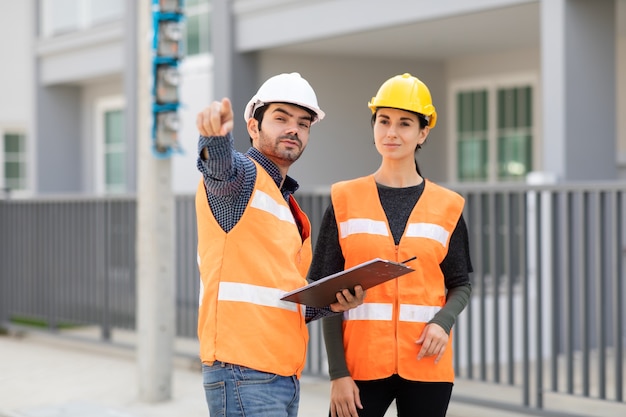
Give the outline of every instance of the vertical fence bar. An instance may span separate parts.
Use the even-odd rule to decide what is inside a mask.
[[[595,279],[596,303],[595,310],[596,314],[595,327],[597,330],[597,344],[596,349],[597,363],[598,393],[598,398],[602,399],[606,399],[606,353],[607,349],[606,340],[606,334],[607,318],[605,313],[607,304],[606,294],[607,288],[606,269],[603,254],[608,253],[604,229],[608,218],[607,214],[605,201],[606,195],[604,192],[595,192],[594,197],[592,211],[596,215],[592,215],[590,219],[595,219],[594,224],[594,232],[590,239],[597,244],[592,245],[594,264],[592,276],[598,277]]]
[[[6,240],[6,236],[12,236],[11,224],[8,220],[9,205],[0,200],[0,240],[3,250],[0,250],[0,278],[0,306],[0,332],[2,332],[9,321],[9,314],[10,308],[9,304],[12,291],[11,284],[14,278],[13,267],[13,262],[10,262],[13,246],[4,244]]]
[[[613,296],[613,307],[615,343],[614,355],[616,362],[615,367],[616,371],[615,380],[615,400],[620,402],[624,401],[623,385],[624,379],[624,365],[623,361],[624,353],[624,309],[623,305],[624,299],[624,292],[623,282],[626,277],[626,272],[624,269],[624,258],[626,258],[626,223],[624,220],[623,214],[626,209],[626,191],[614,192],[614,200],[613,221],[615,226],[612,230],[611,237],[616,249],[612,266],[613,274],[612,278]]]
[[[470,253],[472,253],[472,265],[474,270],[473,277],[477,277],[477,264],[479,264],[477,256],[481,254],[477,237],[481,232],[481,227],[477,225],[475,220],[478,210],[476,207],[478,203],[476,196],[468,193],[467,197],[468,207],[467,217],[470,239]],[[471,296],[467,307],[464,313],[466,320],[465,332],[466,344],[466,360],[467,378],[473,379],[474,373],[473,334],[474,336],[473,328],[474,318],[472,297]]]
[[[112,336],[111,323],[111,316],[110,293],[112,284],[111,275],[112,232],[112,201],[108,200],[103,203],[104,216],[103,235],[104,238],[103,245],[104,250],[103,255],[103,273],[102,290],[101,294],[102,298],[98,304],[101,308],[101,338],[106,341],[110,341]]]
[[[535,235],[539,237],[535,245],[536,270],[535,275],[536,308],[535,315],[535,385],[535,397],[534,399],[536,408],[543,409],[543,359],[543,293],[543,249],[543,233],[548,229],[545,227],[544,206],[550,198],[544,199],[543,192],[537,191],[537,220],[535,224]]]
[[[590,194],[585,192],[580,192],[580,208],[578,221],[574,223],[580,225],[581,237],[577,240],[579,244],[577,257],[578,265],[580,291],[581,311],[580,317],[582,324],[580,339],[582,354],[581,373],[582,395],[588,398],[589,394],[590,343],[589,339],[591,335],[590,328],[591,302],[592,296],[589,285],[589,259],[590,255],[589,238],[591,231],[591,226],[589,216]]]
[[[506,368],[507,378],[506,380],[509,385],[514,385],[515,381],[515,356],[514,347],[515,343],[514,304],[514,288],[516,280],[518,276],[514,271],[512,252],[514,247],[515,233],[514,231],[518,224],[514,219],[512,213],[513,208],[512,201],[515,195],[513,192],[504,192],[502,204],[502,223],[501,227],[503,231],[503,274],[506,280],[507,316],[507,356],[507,364]]]
[[[525,407],[530,405],[530,387],[529,383],[530,379],[529,375],[530,365],[530,361],[529,357],[530,351],[530,320],[524,320],[522,324],[522,339],[523,343],[522,350],[522,403]],[[523,207],[522,213],[528,213],[531,228],[530,235],[535,241],[539,241],[538,236],[537,226],[539,214],[537,192],[535,191],[528,191],[528,201],[527,205]],[[521,275],[521,293],[522,315],[526,318],[530,317],[529,298],[529,271]],[[534,257],[532,266],[534,270],[539,268],[539,261]],[[536,251],[536,245],[529,249],[530,254],[534,255]],[[524,247],[531,242],[525,243],[521,246]],[[524,258],[523,264],[528,263]]]
[[[572,272],[572,258],[575,258],[573,247],[574,234],[572,216],[573,218],[572,210],[573,211],[572,205],[573,199],[570,192],[567,193],[568,204],[565,206],[568,207],[566,228],[563,229],[563,234],[567,236],[565,241],[567,246],[564,261],[567,265],[562,278],[566,289],[565,294],[566,313],[563,318],[566,324],[564,327],[566,330],[565,344],[566,354],[566,392],[573,395],[574,389],[574,367],[573,363],[574,341],[574,321],[575,313],[574,304],[575,294],[574,275]]]
[[[563,211],[563,202],[562,193],[556,191],[552,196],[552,204],[550,214],[550,222],[552,226],[552,235],[554,238],[551,243],[550,251],[556,260],[552,262],[551,279],[551,294],[550,307],[551,326],[553,330],[551,337],[551,345],[549,362],[550,366],[550,391],[554,392],[558,392],[559,376],[559,367],[558,360],[560,349],[560,339],[563,327],[560,318],[561,305],[559,302],[559,296],[562,291],[560,278],[564,275],[562,269],[564,264],[563,259],[563,249],[564,243],[563,236],[559,233],[562,229],[561,214]]]
[[[482,239],[487,231],[486,229],[485,212],[489,207],[487,196],[483,192],[480,195],[480,208],[477,225],[479,224],[481,236],[478,242],[485,243],[481,245],[480,262],[480,287],[479,310],[479,332],[480,378],[483,382],[487,380],[487,360],[485,348],[487,344],[486,325],[486,271],[485,258],[489,253],[489,239]]]
[[[489,243],[490,241],[489,259],[492,282],[493,305],[492,316],[493,352],[493,373],[492,377],[494,382],[500,383],[500,349],[501,345],[500,328],[500,282],[501,278],[500,273],[500,260],[498,254],[500,247],[498,243],[499,229],[499,220],[498,199],[496,193],[489,192],[489,204],[490,220],[489,224],[490,234]],[[489,346],[486,343],[484,347]]]

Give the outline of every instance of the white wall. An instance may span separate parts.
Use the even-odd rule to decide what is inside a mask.
[[[180,68],[182,76],[181,85],[179,89],[181,106],[179,113],[181,120],[181,130],[179,134],[179,140],[184,154],[175,154],[172,158],[172,184],[174,193],[194,193],[201,175],[196,167],[198,132],[196,126],[196,115],[213,100],[213,60],[207,56],[198,56],[183,60]]]
[[[0,123],[7,123],[26,124],[31,115],[33,92],[32,88],[33,78],[33,69],[32,60],[33,46],[32,35],[33,10],[31,1],[11,2],[10,7],[5,7],[0,15],[0,36],[4,39],[0,43],[0,56],[2,56],[2,65],[0,65],[0,90],[2,94],[2,100],[0,100]]]
[[[28,189],[31,190],[35,188],[33,141],[34,130],[33,123],[33,99],[34,95],[33,84],[33,62],[32,58],[33,48],[33,17],[34,11],[33,0],[25,0],[17,2],[10,2],[0,14],[0,38],[4,40],[0,41],[0,56],[2,56],[2,64],[0,68],[0,131],[16,129],[25,133],[27,137],[27,152],[29,156],[27,161],[28,177]],[[13,193],[15,198],[23,193]]]

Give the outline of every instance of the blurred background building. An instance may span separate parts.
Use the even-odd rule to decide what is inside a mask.
[[[249,145],[242,114],[245,103],[265,78],[280,72],[299,71],[314,87],[328,118],[314,127],[307,151],[291,172],[305,190],[327,189],[331,182],[366,174],[376,168],[379,158],[373,146],[367,103],[385,79],[407,71],[423,80],[431,89],[440,120],[419,156],[424,174],[437,182],[492,183],[527,181],[529,173],[540,173],[539,179],[562,181],[626,179],[626,41],[626,0],[463,0],[440,2],[417,0],[320,0],[185,0],[184,58],[181,65],[179,142],[185,153],[173,156],[173,190],[178,193],[192,193],[197,183],[195,115],[213,99],[232,97],[236,114],[236,147],[244,151]],[[138,96],[148,92],[151,81],[137,77],[137,20],[140,12],[135,1],[111,0],[2,0],[4,12],[0,13],[0,140],[0,186],[14,198],[55,194],[105,195],[136,192],[137,131],[145,128],[136,116]]]

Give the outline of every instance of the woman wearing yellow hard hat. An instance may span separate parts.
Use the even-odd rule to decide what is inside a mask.
[[[452,348],[452,329],[457,317],[468,303],[471,291],[469,275],[472,271],[466,225],[463,218],[464,199],[458,194],[422,177],[415,156],[436,124],[437,116],[428,87],[411,74],[402,74],[385,81],[370,102],[375,148],[382,157],[379,169],[367,176],[334,184],[331,190],[331,201],[323,218],[309,275],[312,281],[376,258],[405,263],[415,271],[369,289],[364,304],[344,314],[326,318],[323,325],[331,382],[330,416],[353,416],[382,417],[395,399],[399,417],[417,416],[446,416],[454,380]]]

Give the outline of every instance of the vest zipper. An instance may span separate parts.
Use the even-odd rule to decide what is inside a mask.
[[[394,329],[394,360],[395,374],[399,374],[398,353],[398,328],[400,308],[399,297],[399,287],[398,280],[394,278],[395,286],[394,309],[394,323],[393,321]],[[395,257],[394,261],[397,262],[399,261],[399,245],[395,245]]]

